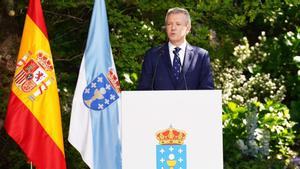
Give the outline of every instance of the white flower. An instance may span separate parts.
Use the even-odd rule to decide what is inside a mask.
[[[300,71],[299,69],[297,73],[300,78]]]
[[[256,128],[254,132],[255,135],[257,140],[260,141],[262,138],[263,140],[263,130],[258,128]]]
[[[237,144],[240,149],[240,150],[244,151],[248,149],[248,148],[245,144],[243,140],[240,139],[236,141]]]
[[[286,33],[288,34],[287,35],[290,37],[294,35],[294,33],[290,31]]]
[[[300,63],[300,56],[295,56],[293,59],[295,62]]]
[[[284,115],[282,112],[278,112],[278,117],[282,118]]]
[[[263,36],[265,36],[265,31],[262,31],[261,34]]]
[[[64,87],[63,90],[64,92],[68,92],[68,91],[66,87]]]
[[[149,27],[145,24],[143,24],[142,29],[148,29]]]
[[[289,46],[292,46],[293,45],[290,40],[286,40],[286,44]]]
[[[131,81],[130,77],[128,73],[124,73],[123,75],[124,77],[126,82],[132,84],[133,84],[132,79]]]

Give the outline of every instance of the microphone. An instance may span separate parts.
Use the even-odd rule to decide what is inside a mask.
[[[188,90],[187,83],[185,75],[186,75],[186,72],[183,71],[184,65],[186,61],[186,60],[187,59],[185,55],[184,60],[181,68],[182,72],[183,80],[184,80],[185,90]],[[185,49],[187,49],[187,45],[186,48]],[[186,51],[187,50],[185,50],[185,51]],[[186,53],[185,54],[186,56]]]
[[[187,83],[185,75],[185,73],[183,73],[184,84],[185,86],[185,90],[188,90]]]
[[[187,58],[184,58],[183,65],[182,63],[181,69],[184,82],[185,88],[185,90],[188,90],[187,83],[185,75],[186,75],[186,72],[183,71],[185,60]]]
[[[158,50],[159,52],[158,58],[156,63],[155,66],[154,72],[152,77],[151,86],[151,90],[154,90],[154,83],[156,76],[157,72],[157,68],[161,57],[163,52],[163,51],[162,49],[163,45],[161,45]]]

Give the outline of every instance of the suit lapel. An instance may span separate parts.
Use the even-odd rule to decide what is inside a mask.
[[[163,61],[165,65],[168,69],[169,72],[171,72],[172,68],[170,56],[167,42],[163,47],[163,52],[164,50],[163,55]]]
[[[193,53],[193,47],[187,43],[185,54],[183,66],[183,74],[185,75],[189,68],[194,56]]]
[[[174,86],[174,88],[176,83],[172,72],[172,66],[170,57],[168,43],[165,43],[164,47],[163,48],[163,62],[165,65],[165,66],[167,69],[170,79],[171,79]]]

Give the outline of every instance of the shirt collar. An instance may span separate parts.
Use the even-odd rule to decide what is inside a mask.
[[[173,51],[175,47],[178,47],[182,50],[180,51],[184,51],[187,45],[187,41],[185,40],[180,46],[176,46],[171,43],[170,41],[168,42],[169,48],[170,49]]]

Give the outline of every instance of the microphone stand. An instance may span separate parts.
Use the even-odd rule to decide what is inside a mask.
[[[152,79],[151,84],[151,90],[154,90],[154,83],[156,76],[157,72],[157,68],[161,57],[163,52],[162,49],[163,46],[160,46],[158,50],[159,50],[159,53],[157,61],[155,67]]]

